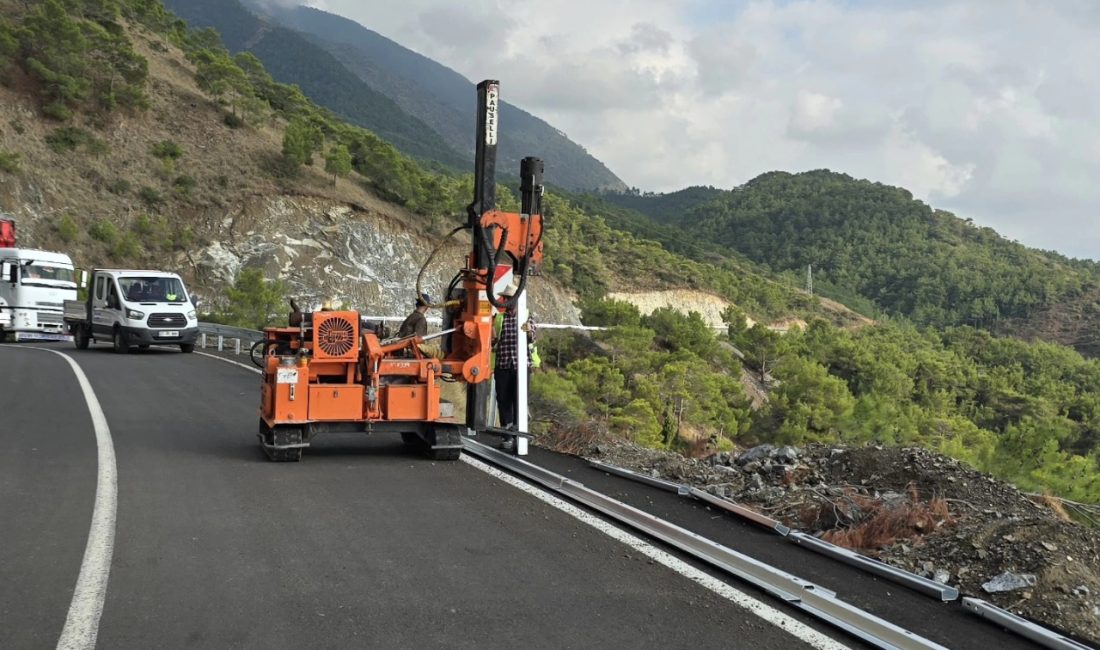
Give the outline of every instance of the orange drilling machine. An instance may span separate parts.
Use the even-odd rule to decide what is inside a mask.
[[[456,274],[445,295],[444,331],[430,336],[384,340],[353,311],[320,311],[292,318],[290,327],[265,329],[261,408],[258,437],[270,460],[297,462],[316,434],[333,431],[385,432],[400,433],[406,443],[424,448],[433,459],[454,460],[459,457],[463,432],[487,430],[487,399],[491,376],[492,320],[495,311],[511,308],[525,289],[528,278],[541,262],[543,223],[541,212],[543,162],[535,157],[521,160],[521,213],[496,211],[495,163],[499,117],[499,83],[491,80],[479,83],[474,197],[463,228],[471,233],[472,248],[465,267]],[[441,381],[465,382],[467,394],[465,421],[454,416],[453,405],[441,399]],[[519,285],[514,296],[496,295],[493,283],[503,265],[510,265]],[[439,356],[424,354],[422,344],[433,337],[442,341]]]

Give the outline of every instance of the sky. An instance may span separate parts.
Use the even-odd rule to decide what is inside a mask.
[[[920,199],[1029,245],[1100,260],[1100,82],[1094,62],[1100,59],[1100,3],[1092,0],[958,0],[954,1],[762,0],[404,0],[398,4],[356,0],[314,0],[306,4],[346,16],[475,80],[499,78],[502,97],[548,121],[598,158],[629,185],[645,191],[673,191],[693,184],[732,188],[770,170],[800,171],[824,168],[903,187]]]

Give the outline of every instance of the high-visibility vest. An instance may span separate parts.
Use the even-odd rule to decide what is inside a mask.
[[[494,369],[496,368],[496,346],[500,339],[500,336],[503,328],[504,316],[504,312],[499,312],[494,316],[493,323],[493,332],[495,340],[491,354],[491,364]],[[537,346],[528,336],[528,364],[530,368],[539,368],[541,365],[541,358],[538,352]]]

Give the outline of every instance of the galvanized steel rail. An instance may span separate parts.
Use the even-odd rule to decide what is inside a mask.
[[[841,600],[831,591],[721,545],[676,525],[590,489],[581,484],[538,466],[466,438],[463,442],[465,451],[538,483],[565,496],[690,554],[750,583],[802,610],[880,648],[904,650],[940,649],[944,647]]]
[[[793,531],[781,522],[734,502],[710,494],[700,489],[646,476],[617,466],[595,461],[587,461],[595,468],[623,477],[684,495],[688,495],[760,525],[807,549],[833,558],[883,577],[945,602],[953,601],[959,598],[958,589],[882,562],[798,531]]]
[[[1055,650],[1091,650],[1090,647],[1048,629],[983,600],[969,597],[963,597],[962,602],[964,608],[1005,628],[1017,634],[1048,648]]]

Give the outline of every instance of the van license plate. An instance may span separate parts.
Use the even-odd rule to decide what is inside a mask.
[[[161,337],[179,337],[179,331],[161,331],[160,334]]]

